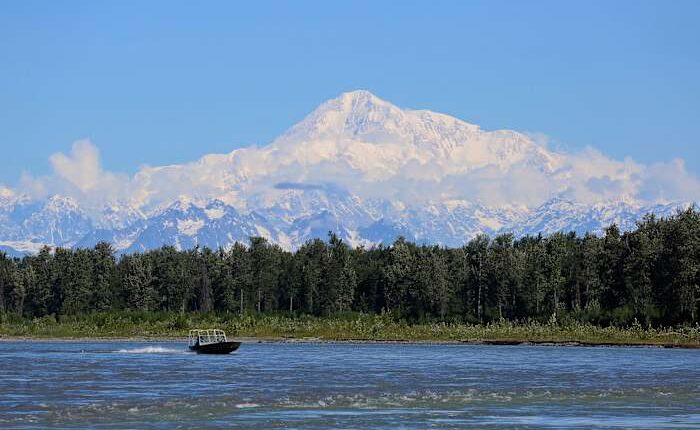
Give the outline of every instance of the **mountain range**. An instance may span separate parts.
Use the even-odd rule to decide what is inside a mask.
[[[212,154],[188,164],[143,168],[131,177],[102,172],[98,166],[84,171],[96,173],[76,179],[68,173],[47,182],[43,196],[23,190],[0,187],[0,249],[14,256],[36,253],[42,246],[89,247],[106,240],[120,253],[141,252],[168,244],[184,250],[195,246],[226,247],[259,235],[287,249],[294,249],[309,240],[333,231],[353,246],[390,243],[400,236],[422,243],[459,246],[479,234],[510,232],[520,235],[568,231],[600,233],[613,222],[627,231],[646,213],[666,216],[692,203],[683,196],[651,193],[653,180],[645,166],[627,160],[615,161],[590,148],[574,154],[552,149],[538,137],[509,130],[489,131],[447,115],[424,110],[404,110],[365,91],[353,91],[326,102],[267,146],[239,148],[227,154]],[[91,144],[83,142],[77,149],[91,151]]]

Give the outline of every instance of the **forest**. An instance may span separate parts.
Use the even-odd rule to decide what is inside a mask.
[[[326,240],[311,240],[292,253],[260,237],[252,237],[247,245],[238,243],[227,249],[198,248],[180,251],[170,246],[138,254],[118,256],[110,243],[100,243],[91,249],[44,248],[36,255],[16,259],[0,253],[0,313],[27,318],[74,315],[120,310],[180,312],[250,313],[328,316],[351,312],[389,315],[412,324],[435,321],[476,324],[498,321],[528,322],[577,321],[603,326],[639,324],[648,327],[697,326],[700,309],[700,211],[694,206],[665,219],[647,215],[631,232],[622,232],[613,224],[602,235],[562,233],[517,238],[507,233],[492,238],[480,235],[458,249],[415,243],[399,238],[389,246],[351,248],[332,232]]]

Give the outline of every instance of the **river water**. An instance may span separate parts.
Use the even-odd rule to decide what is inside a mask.
[[[544,428],[588,429],[599,428],[660,429],[700,428],[700,351],[670,349],[447,345],[245,343],[231,356],[204,356],[187,352],[183,342],[41,342],[0,342],[0,429],[88,428],[243,428],[247,429],[292,428],[414,429],[435,428],[525,429]]]

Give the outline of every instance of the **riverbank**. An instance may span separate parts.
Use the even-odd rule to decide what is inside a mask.
[[[624,328],[616,327],[601,327],[580,323],[558,324],[542,324],[538,323],[516,324],[506,321],[482,325],[447,323],[413,324],[393,320],[387,316],[358,314],[324,318],[304,316],[258,315],[183,314],[127,312],[123,313],[99,313],[81,316],[47,317],[30,320],[4,317],[0,322],[0,339],[75,339],[182,340],[191,328],[217,327],[226,330],[230,336],[252,342],[372,342],[516,345],[522,344],[576,346],[620,346],[700,348],[700,327],[690,327],[659,329],[636,326]]]
[[[700,344],[694,343],[636,342],[556,341],[521,340],[508,339],[492,340],[463,340],[459,341],[439,340],[380,340],[358,339],[336,339],[332,340],[315,338],[246,338],[234,337],[238,341],[245,343],[289,343],[312,344],[381,344],[432,345],[486,345],[509,346],[540,346],[573,347],[648,348],[683,349],[700,349]],[[182,343],[184,338],[170,337],[64,337],[57,338],[51,337],[4,336],[0,335],[0,342],[119,342],[141,342],[145,343],[162,342]]]

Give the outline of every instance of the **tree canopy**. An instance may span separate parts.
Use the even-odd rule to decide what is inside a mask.
[[[641,220],[634,231],[622,232],[613,224],[601,236],[564,233],[516,238],[509,233],[490,238],[481,234],[459,249],[412,243],[401,237],[389,246],[351,248],[332,232],[326,241],[314,239],[290,253],[260,237],[251,238],[249,245],[237,244],[227,249],[196,248],[180,251],[168,245],[146,253],[117,256],[111,245],[102,242],[92,249],[43,249],[36,255],[13,259],[0,252],[0,312],[32,318],[52,314],[57,316],[109,310],[236,312],[288,312],[321,315],[352,311],[371,313],[389,312],[410,322],[433,320],[481,323],[503,319],[515,321],[573,319],[602,325],[640,323],[647,326],[697,324],[700,307],[700,212],[693,207],[664,220],[650,215]]]

